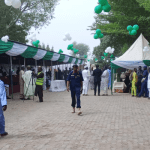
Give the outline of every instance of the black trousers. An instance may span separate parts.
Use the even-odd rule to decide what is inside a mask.
[[[98,96],[100,93],[100,89],[101,81],[97,81],[99,82],[94,82],[94,93],[96,96],[97,89],[97,85],[98,87]]]
[[[35,94],[36,97],[38,95],[40,103],[41,102],[43,102],[43,86],[39,85],[36,85]]]

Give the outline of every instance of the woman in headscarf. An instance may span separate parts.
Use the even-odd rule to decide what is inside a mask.
[[[101,80],[102,80],[101,83],[101,89],[104,90],[104,94],[101,96],[108,96],[108,85],[109,77],[109,73],[106,66],[105,65],[104,69]]]
[[[129,93],[130,88],[131,86],[129,77],[130,73],[128,72],[125,73],[126,76],[124,82],[125,83],[127,87],[124,89],[124,93]]]

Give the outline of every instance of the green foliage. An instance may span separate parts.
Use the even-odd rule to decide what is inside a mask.
[[[98,29],[100,29],[103,34],[104,32],[104,37],[105,38],[101,39],[101,43],[100,46],[95,47],[94,50],[93,54],[99,59],[99,63],[105,66],[106,62],[102,62],[100,58],[103,54],[106,48],[110,46],[114,48],[115,49],[114,56],[121,56],[135,41],[139,36],[142,33],[149,42],[150,40],[150,35],[149,37],[150,32],[150,28],[147,27],[150,26],[150,13],[148,9],[148,11],[144,9],[142,4],[141,6],[142,1],[147,3],[147,7],[150,2],[150,0],[148,3],[147,0],[110,0],[108,1],[111,6],[111,10],[109,13],[105,14],[102,13],[98,15],[97,14],[95,18],[95,22],[90,28],[95,31],[94,32]],[[129,35],[129,31],[127,29],[128,24],[132,26],[136,24],[139,25],[139,30],[138,30],[136,35]]]
[[[89,46],[83,43],[79,43],[79,45],[77,42],[73,42],[73,47],[74,49],[78,49],[80,51],[76,54],[80,54],[80,58],[84,58],[84,55],[87,55],[87,53],[90,49]],[[75,56],[74,52],[73,54],[72,52],[72,56]]]
[[[54,9],[58,1],[58,0],[34,0],[21,0],[22,4],[21,8],[20,9],[16,9],[12,7],[5,5],[4,0],[1,0],[0,3],[0,23],[1,21],[0,30],[0,37],[7,35],[9,36],[11,40],[18,41],[24,43],[25,43],[28,41],[24,38],[28,35],[29,31],[31,28],[32,27],[36,29],[38,28],[42,28],[44,25],[48,25],[53,17],[53,15]]]
[[[136,0],[139,4],[139,5],[144,7],[146,9],[144,10],[150,11],[150,1],[148,0]]]

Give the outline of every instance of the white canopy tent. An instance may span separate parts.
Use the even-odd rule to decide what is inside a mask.
[[[145,39],[143,35],[141,34],[139,37],[133,44],[123,55],[116,59],[117,60],[112,61],[112,63],[120,67],[133,70],[133,69],[139,67],[137,66],[142,66],[142,67],[146,65],[143,62],[143,60],[150,60],[150,48],[148,44],[150,43]],[[149,49],[149,51],[144,52],[143,50],[146,45]]]

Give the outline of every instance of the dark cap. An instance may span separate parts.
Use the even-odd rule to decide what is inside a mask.
[[[74,64],[73,67],[78,67],[78,65]]]

